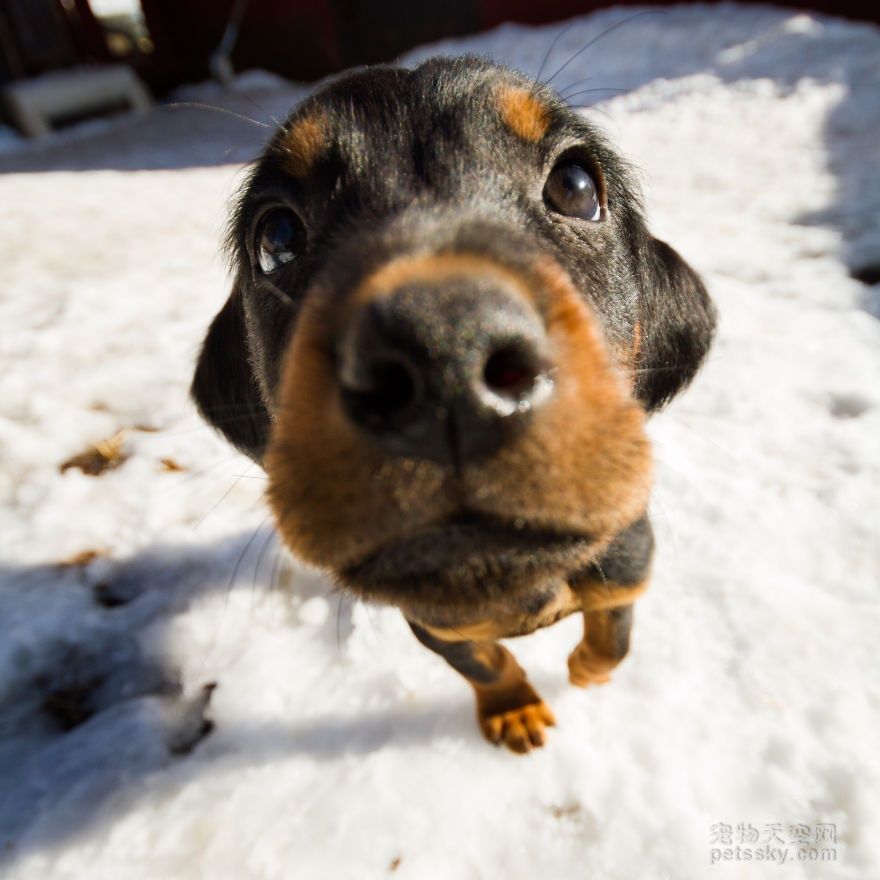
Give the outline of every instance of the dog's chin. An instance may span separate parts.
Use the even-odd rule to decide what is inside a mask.
[[[540,594],[568,575],[587,566],[600,547],[600,543],[588,536],[554,531],[536,530],[520,524],[461,518],[422,530],[379,549],[360,561],[336,573],[342,586],[365,598],[396,605],[407,611],[441,613],[445,610],[468,612],[489,604],[515,606],[524,595]]]

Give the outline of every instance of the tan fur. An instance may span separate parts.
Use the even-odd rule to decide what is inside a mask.
[[[490,259],[476,254],[452,252],[437,254],[428,254],[402,257],[384,265],[362,282],[350,301],[352,307],[364,305],[377,297],[385,296],[406,285],[421,284],[435,286],[470,277],[478,277],[499,282],[509,291],[517,291],[528,297],[529,291],[525,279],[511,270]]]
[[[501,116],[507,127],[515,134],[527,142],[536,143],[546,135],[551,123],[550,113],[546,105],[531,92],[519,86],[505,85],[497,90],[496,99]]]
[[[580,597],[566,584],[561,584],[556,594],[538,611],[534,613],[522,612],[509,614],[499,613],[491,618],[473,623],[465,623],[451,627],[439,627],[426,624],[421,624],[430,634],[444,641],[464,640],[479,643],[508,637],[525,635],[552,624],[569,615],[583,608]]]
[[[574,589],[578,597],[579,607],[586,612],[609,610],[631,604],[638,598],[646,592],[649,584],[649,578],[636,585],[620,585],[595,579],[586,584],[576,585]]]
[[[281,134],[280,144],[284,154],[284,167],[294,178],[302,180],[308,176],[315,163],[326,148],[327,141],[324,120],[318,112],[313,111],[297,119],[290,128]]]
[[[641,356],[642,348],[642,327],[641,322],[636,322],[634,326],[633,335],[632,356],[633,368],[637,367]]]

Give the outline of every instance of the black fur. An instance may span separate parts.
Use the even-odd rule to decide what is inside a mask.
[[[219,429],[236,448],[258,460],[262,457],[268,437],[270,418],[256,381],[248,346],[249,339],[245,326],[242,298],[236,289],[213,321],[207,335],[193,380],[191,393],[205,419]]]

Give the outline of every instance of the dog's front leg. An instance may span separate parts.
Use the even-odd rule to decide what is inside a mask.
[[[525,673],[508,650],[495,641],[464,638],[453,629],[438,629],[407,621],[421,643],[441,656],[472,685],[475,692],[478,722],[486,739],[495,744],[503,743],[515,752],[523,753],[544,744],[546,727],[555,725],[555,720],[551,711],[527,680]]]
[[[584,612],[584,637],[568,657],[569,677],[572,684],[581,687],[604,684],[610,682],[610,672],[621,662],[628,652],[632,618],[632,603],[625,606],[595,611]]]
[[[610,679],[610,672],[623,660],[629,649],[634,600],[647,589],[654,546],[653,535],[649,520],[645,516],[621,533],[599,559],[571,585],[579,597],[584,617],[584,638],[570,654],[568,661],[570,682],[580,687],[607,683]]]

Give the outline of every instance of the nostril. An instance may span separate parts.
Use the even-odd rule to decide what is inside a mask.
[[[551,366],[542,358],[533,346],[505,345],[492,352],[485,362],[483,373],[483,391],[480,395],[484,405],[501,417],[506,418],[515,414],[524,415],[547,399],[552,392],[554,385]]]
[[[491,354],[485,364],[483,375],[484,382],[490,390],[502,396],[517,397],[529,393],[541,371],[540,366],[533,355],[513,347],[505,347]]]
[[[406,360],[390,357],[372,361],[363,369],[358,381],[351,386],[342,386],[343,403],[350,416],[358,423],[371,428],[380,429],[388,426],[408,410],[421,395],[420,382],[413,368]]]

